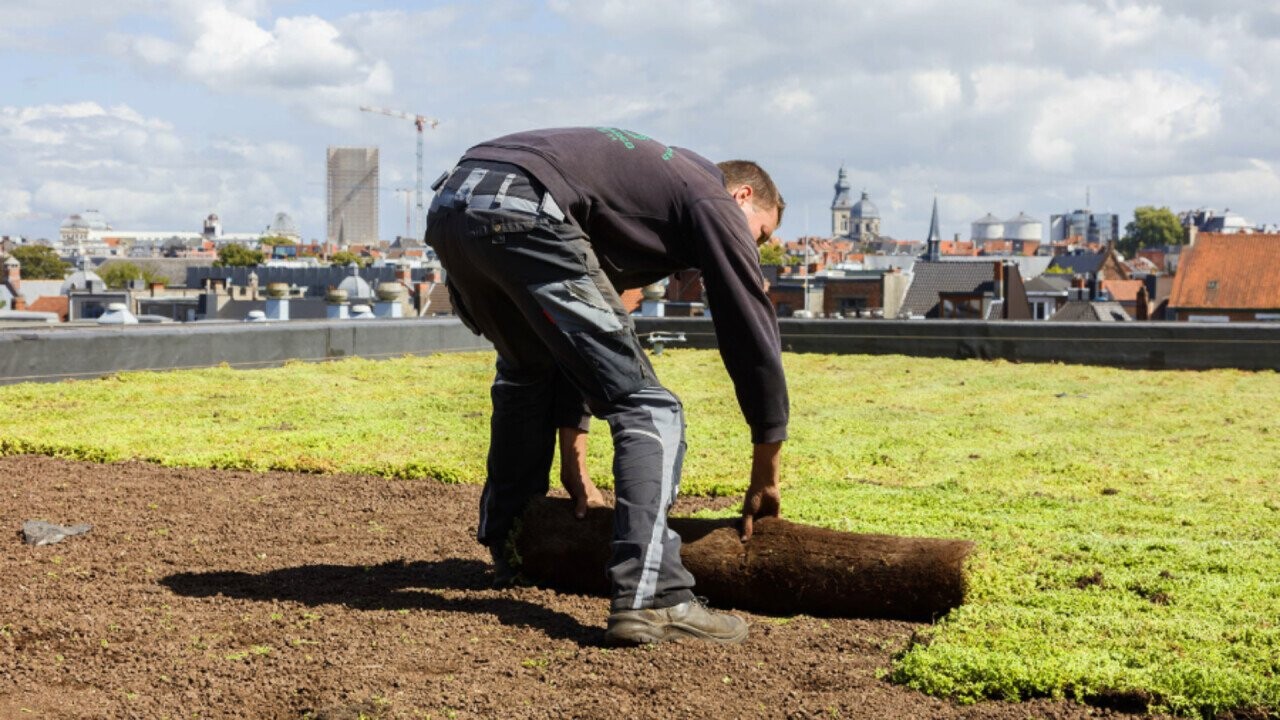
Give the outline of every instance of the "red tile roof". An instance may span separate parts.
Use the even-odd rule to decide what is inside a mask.
[[[1129,303],[1136,302],[1138,290],[1145,284],[1139,280],[1103,280],[1101,284],[1102,289],[1108,291],[1115,301],[1123,303]]]
[[[643,289],[626,289],[620,295],[621,303],[628,314],[635,312],[640,306],[643,300]]]
[[[49,312],[57,313],[61,321],[67,321],[69,310],[69,298],[66,296],[41,296],[28,305],[26,309],[30,311]]]
[[[964,256],[978,256],[978,250],[972,241],[951,241],[941,240],[939,246],[939,251],[941,255]]]
[[[1193,247],[1183,252],[1169,302],[1170,308],[1257,309],[1280,309],[1280,234],[1228,234],[1200,233]]]

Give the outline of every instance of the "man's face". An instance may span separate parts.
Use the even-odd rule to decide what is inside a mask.
[[[779,215],[777,208],[763,208],[756,203],[753,189],[748,185],[742,185],[730,192],[744,213],[748,226],[758,246],[766,243],[776,230],[778,225]]]

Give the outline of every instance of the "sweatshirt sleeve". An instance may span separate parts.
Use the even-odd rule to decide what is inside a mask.
[[[753,444],[786,440],[789,415],[789,399],[781,361],[780,337],[774,310],[765,292],[757,250],[741,211],[728,197],[724,199],[702,199],[691,207],[692,240],[698,250],[699,264],[711,311],[721,357],[734,385],[740,407],[750,429]]]

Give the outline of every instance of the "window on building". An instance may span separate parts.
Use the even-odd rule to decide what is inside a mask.
[[[982,319],[982,295],[966,294],[940,294],[940,317],[948,319]]]
[[[837,307],[837,311],[845,315],[868,308],[866,298],[860,297],[842,297],[838,299]]]

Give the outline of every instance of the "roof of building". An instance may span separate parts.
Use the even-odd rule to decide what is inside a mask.
[[[433,283],[428,293],[428,302],[424,312],[430,315],[440,315],[453,313],[451,296],[450,298],[447,284],[443,282]]]
[[[996,225],[1003,224],[1002,220],[989,212],[984,216],[974,221],[974,224]]]
[[[371,284],[358,274],[359,270],[358,266],[354,262],[349,266],[350,274],[339,283],[337,288],[346,292],[348,297],[352,299],[367,299],[373,296]]]
[[[880,218],[878,208],[869,199],[869,194],[864,191],[861,195],[861,199],[851,207],[850,214],[850,218],[876,219]]]
[[[1183,252],[1169,301],[1170,308],[1265,309],[1280,309],[1280,234],[1221,234],[1201,233],[1191,248]]]
[[[66,296],[43,296],[33,301],[28,303],[26,308],[28,311],[56,313],[63,322],[67,319],[69,312],[69,298]]]
[[[60,227],[65,228],[78,228],[89,229],[89,224],[78,214],[73,214],[62,222]]]
[[[939,304],[939,293],[974,293],[987,292],[992,289],[994,274],[992,262],[962,263],[942,261],[937,262],[920,260],[912,267],[913,279],[902,305],[902,312],[908,312],[913,315],[926,316]]]
[[[939,254],[953,256],[977,256],[980,250],[973,241],[959,240],[939,240]]]
[[[106,230],[110,228],[102,216],[97,210],[87,210],[82,213],[76,213],[71,215],[61,223],[61,228],[73,228],[93,230]]]
[[[1100,283],[1100,288],[1110,294],[1111,298],[1116,301],[1121,303],[1130,302],[1136,302],[1139,289],[1144,288],[1144,283],[1140,280],[1105,280]]]
[[[1046,293],[1059,294],[1066,293],[1070,286],[1070,277],[1063,275],[1040,275],[1026,282],[1025,286],[1028,293]]]
[[[299,237],[299,232],[296,224],[292,217],[287,213],[283,212],[277,212],[271,224],[268,229],[268,234],[279,237],[294,238]]]
[[[102,278],[92,270],[87,268],[88,263],[85,263],[86,267],[85,269],[78,270],[69,275],[60,285],[59,294],[66,295],[71,289],[82,290],[89,289],[90,282],[103,283]]]
[[[1097,273],[1104,263],[1106,256],[1105,252],[1084,252],[1082,253],[1071,253],[1054,256],[1049,264],[1049,268],[1057,268],[1067,271],[1071,274],[1088,275]]]
[[[1066,303],[1051,317],[1049,321],[1070,322],[1120,322],[1133,320],[1119,303],[1114,301],[1098,301],[1074,300]]]
[[[23,279],[18,289],[18,293],[28,305],[42,297],[59,295],[61,286],[63,281],[57,280],[29,280]],[[8,304],[12,303],[13,295],[6,283],[0,281],[0,299]]]
[[[1161,268],[1149,258],[1144,256],[1138,256],[1125,261],[1131,272],[1150,274],[1155,274],[1160,272]]]
[[[425,243],[420,239],[415,237],[399,236],[388,246],[393,249],[420,249],[425,247]]]
[[[838,177],[835,186],[835,196],[833,202],[833,209],[841,209],[851,207],[851,202],[849,196],[850,187],[847,177],[847,172],[843,166],[841,166],[838,173]]]

